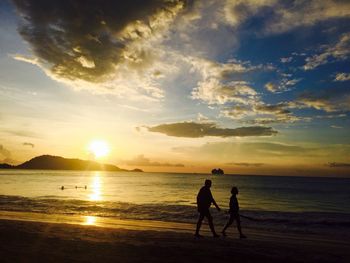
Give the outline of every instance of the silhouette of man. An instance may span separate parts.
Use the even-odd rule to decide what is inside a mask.
[[[238,201],[236,196],[238,193],[238,188],[236,187],[232,187],[231,192],[230,205],[229,203],[230,208],[229,213],[230,213],[230,217],[227,223],[222,231],[223,236],[226,236],[225,230],[232,224],[235,219],[237,223],[237,228],[240,234],[240,238],[246,238],[246,237],[242,232],[241,228],[239,210],[239,206]]]
[[[204,217],[206,217],[208,221],[208,223],[214,237],[219,237],[219,236],[215,231],[213,223],[213,219],[210,213],[209,209],[212,203],[214,204],[218,211],[220,211],[219,207],[215,201],[210,190],[211,184],[212,184],[211,180],[206,180],[204,185],[200,190],[197,196],[197,206],[199,214],[199,216],[197,224],[195,236],[198,237],[202,237],[199,233]]]

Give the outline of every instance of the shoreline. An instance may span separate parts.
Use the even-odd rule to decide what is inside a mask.
[[[143,171],[133,171],[137,168],[130,170],[125,169],[119,170],[85,170],[87,169],[80,170],[58,169],[44,169],[12,168],[5,168],[1,167],[0,171],[5,171],[9,170],[16,171],[14,170],[23,171],[50,171],[50,172],[54,171],[81,172],[105,172],[109,173],[130,172],[135,172],[145,174],[149,173],[162,174],[181,174],[205,176],[213,177],[236,176],[241,177],[239,176],[246,177],[244,176],[251,177],[278,177],[307,178],[319,178],[324,179],[322,178],[334,179],[332,178],[339,179],[350,179],[350,174],[343,174],[321,175],[301,175],[283,174],[285,175],[279,174],[262,174],[248,173],[244,174],[232,173],[226,173],[223,175],[214,175],[209,172],[190,172],[168,171],[145,171],[141,169]]]
[[[229,237],[212,238],[205,222],[202,234],[206,237],[198,239],[193,237],[194,224],[177,223],[145,220],[125,220],[63,215],[47,215],[35,213],[12,212],[0,211],[0,247],[2,262],[43,262],[47,261],[54,262],[70,261],[75,262],[197,262],[227,262],[233,259],[242,262],[349,262],[350,256],[350,241],[334,237],[311,234],[289,233],[281,233],[274,231],[265,231],[250,229],[244,229],[248,239],[242,240],[238,239],[238,234],[234,226],[228,230]]]

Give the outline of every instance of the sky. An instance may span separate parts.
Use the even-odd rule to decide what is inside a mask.
[[[342,176],[350,174],[350,2],[345,0],[294,0],[289,1],[275,0],[147,0],[120,1],[44,0],[0,0],[0,162],[18,164],[43,153],[71,158],[94,159],[98,157],[91,152],[91,143],[102,140],[108,147],[108,154],[97,160],[128,169],[138,167],[145,171],[202,173],[218,167],[223,168],[226,173],[317,176]]]

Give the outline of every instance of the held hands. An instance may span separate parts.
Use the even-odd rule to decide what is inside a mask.
[[[213,203],[219,212],[222,210],[220,208],[215,201],[214,199],[213,202]]]

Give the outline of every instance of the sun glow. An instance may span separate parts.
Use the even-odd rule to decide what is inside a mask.
[[[90,187],[92,190],[92,191],[89,197],[90,201],[101,201],[102,199],[101,194],[102,186],[101,177],[99,172],[96,172],[94,177],[92,178],[92,182]]]
[[[94,216],[84,216],[84,223],[82,224],[89,225],[94,225],[96,221],[96,217]]]
[[[88,150],[93,154],[95,158],[99,158],[104,157],[108,155],[110,151],[110,149],[108,145],[105,141],[101,140],[93,140],[89,145]]]

